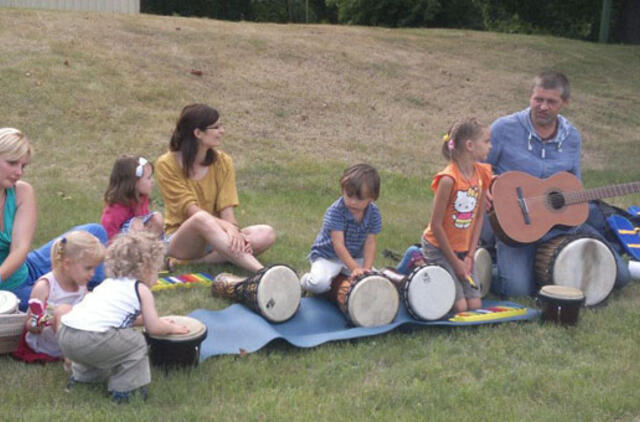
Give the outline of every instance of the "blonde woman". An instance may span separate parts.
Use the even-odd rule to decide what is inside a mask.
[[[21,180],[25,168],[32,158],[33,148],[24,133],[15,128],[0,128],[0,213],[2,217],[0,221],[0,290],[9,290],[16,294],[21,301],[20,310],[26,310],[31,291],[36,280],[51,270],[51,260],[50,253],[53,240],[36,250],[29,252],[35,231],[36,223],[36,204],[34,190],[30,184]],[[72,229],[87,231],[97,237],[102,243],[106,243],[106,233],[100,224],[88,224]],[[89,284],[91,288],[104,278],[103,266],[99,266]]]

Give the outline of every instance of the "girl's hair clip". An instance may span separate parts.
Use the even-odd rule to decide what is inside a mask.
[[[442,138],[442,142],[445,143],[447,143],[447,147],[450,151],[454,149],[454,144],[453,140],[447,132]]]
[[[67,240],[66,237],[63,236],[61,239],[61,243],[64,244],[66,244]]]
[[[136,168],[135,173],[137,178],[141,178],[144,173],[144,169],[145,165],[149,162],[143,157],[139,157],[138,160],[138,164]]]

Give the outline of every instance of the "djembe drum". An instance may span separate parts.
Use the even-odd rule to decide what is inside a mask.
[[[604,301],[609,295],[613,289],[617,273],[615,258],[608,245],[594,237],[579,235],[567,235],[554,238],[539,246],[535,258],[535,270],[537,282],[539,287],[552,284],[576,288],[583,292],[586,306],[596,305]]]
[[[336,304],[347,319],[353,326],[371,327],[389,324],[394,320],[399,308],[399,294],[393,283],[384,275],[377,273],[369,273],[361,276],[352,281],[345,274],[340,274],[332,280],[331,289],[328,293],[328,298]]]
[[[152,364],[165,368],[174,367],[187,367],[198,366],[200,355],[200,346],[207,336],[207,329],[205,325],[197,319],[185,316],[166,316],[161,319],[173,320],[177,324],[185,326],[189,328],[189,332],[185,334],[152,335],[145,332],[144,334],[149,346],[149,357]]]
[[[541,309],[541,319],[544,321],[549,321],[566,325],[575,325],[577,322],[580,308],[584,302],[585,297],[581,291],[575,288],[565,286],[551,285],[547,285],[542,287],[538,293],[537,301]]]
[[[301,296],[301,287],[299,279],[294,271],[288,266],[279,264],[266,267],[246,279],[241,279],[222,281],[214,279],[211,289],[213,295],[228,298],[245,305],[259,314],[269,321],[276,323],[283,322],[291,318],[299,308]]]
[[[451,309],[455,301],[455,286],[453,278],[446,269],[438,265],[432,264],[416,267],[406,278],[402,286],[402,297],[408,311],[415,319],[424,320],[436,320],[441,318],[447,314]]]

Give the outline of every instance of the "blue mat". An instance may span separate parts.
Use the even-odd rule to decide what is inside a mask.
[[[388,332],[404,324],[444,326],[466,326],[516,321],[531,320],[539,316],[539,311],[535,309],[528,309],[526,314],[498,320],[463,322],[450,322],[447,318],[436,321],[420,321],[413,319],[402,304],[394,321],[390,324],[377,327],[353,327],[348,325],[345,318],[336,306],[321,298],[302,298],[299,310],[290,320],[279,324],[272,324],[251,310],[240,304],[234,304],[223,310],[217,311],[199,309],[188,315],[203,322],[208,327],[208,335],[201,345],[200,361],[215,355],[248,353],[256,351],[275,339],[283,339],[292,345],[303,348],[313,347],[326,342],[377,335]],[[505,306],[523,308],[518,303],[485,300],[482,307]]]

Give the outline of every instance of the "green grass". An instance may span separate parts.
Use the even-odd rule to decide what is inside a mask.
[[[429,187],[432,175],[445,164],[440,154],[440,136],[459,115],[474,114],[486,122],[526,106],[530,79],[538,70],[555,67],[568,73],[573,89],[571,104],[564,112],[584,134],[583,173],[586,187],[640,180],[637,156],[640,128],[640,47],[603,45],[553,38],[450,30],[361,28],[344,26],[255,24],[156,16],[127,16],[0,9],[0,125],[22,128],[34,142],[36,154],[24,177],[36,187],[39,219],[34,247],[75,224],[98,220],[111,165],[117,155],[142,153],[152,160],[164,152],[181,106],[196,101],[209,103],[221,110],[226,132],[222,149],[234,157],[241,204],[236,212],[241,224],[268,223],[277,228],[278,242],[261,257],[265,263],[285,262],[301,273],[308,268],[306,257],[327,206],[338,197],[338,176],[347,165],[363,161],[375,164],[383,177],[379,204],[384,218],[378,247],[401,251],[416,240],[429,219],[433,197]],[[397,330],[385,335],[300,349],[278,341],[251,355],[211,357],[194,370],[165,373],[154,368],[149,400],[118,408],[104,397],[104,386],[79,386],[71,394],[62,391],[67,376],[60,365],[26,365],[1,355],[2,405],[0,420],[416,420],[637,420],[640,416],[640,366],[637,362],[640,296],[638,282],[614,294],[603,308],[583,310],[578,327],[568,329],[536,322],[462,329],[425,328]],[[157,292],[157,303],[161,314],[187,314],[197,308],[224,309],[230,302],[211,297],[205,288]],[[205,267],[185,266],[183,272],[234,270],[229,266]],[[611,200],[620,207],[638,203],[638,194]],[[156,209],[163,209],[157,191],[153,202]],[[378,266],[392,264],[378,253]],[[202,78],[191,74],[191,69],[203,70]]]

